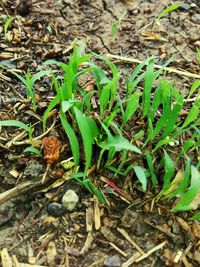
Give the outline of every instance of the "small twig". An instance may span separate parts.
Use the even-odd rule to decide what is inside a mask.
[[[9,16],[9,14],[7,10],[1,0],[0,3],[0,4],[6,13],[7,16]]]
[[[118,247],[113,243],[111,242],[108,243],[119,253],[124,257],[127,257],[128,255]]]
[[[129,235],[128,235],[124,229],[118,228],[117,227],[117,231],[120,232],[122,236],[126,238],[126,240],[128,240],[133,246],[135,248],[139,251],[137,252],[140,252],[140,254],[145,254],[145,252],[138,246],[136,242],[131,239]]]
[[[56,120],[55,118],[50,128],[46,129],[48,130],[46,131],[42,134],[36,137],[31,140],[29,139],[22,141],[16,142],[12,140],[16,140],[14,139],[19,137],[18,136],[14,137],[11,141],[9,141],[6,145],[8,148],[13,145],[22,145],[29,144],[31,145],[35,143],[35,141],[39,141],[40,140],[45,136],[54,128],[56,121]],[[21,139],[21,135],[26,133],[24,130],[23,132],[19,134],[19,135]]]
[[[88,251],[91,246],[94,239],[94,238],[91,232],[89,232],[86,239],[85,243],[80,252],[80,255],[84,255],[87,251],[88,253]]]
[[[158,250],[161,249],[166,245],[167,241],[165,241],[163,242],[150,250],[146,253],[140,257],[135,260],[135,262],[139,262],[148,257],[153,253]]]
[[[0,194],[0,204],[1,204],[9,200],[14,197],[18,196],[21,193],[27,191],[32,188],[36,186],[41,185],[41,180],[36,180],[38,181],[29,181],[18,185],[13,188],[10,189]]]
[[[50,169],[51,165],[51,164],[48,163],[44,174],[43,175],[41,182],[43,185],[45,183],[47,175]]]
[[[147,220],[144,220],[145,223],[158,230],[162,232],[173,239],[175,242],[179,237],[172,233],[168,230],[167,230],[162,227],[158,225],[154,225],[154,224]]]
[[[170,73],[175,73],[179,75],[189,77],[191,78],[200,79],[200,75],[192,73],[185,71],[178,70],[170,67],[163,67],[159,65],[155,64],[154,67],[158,69],[164,68],[162,69]],[[106,55],[108,58],[120,60],[126,62],[133,63],[137,63],[139,64],[143,62],[143,61],[136,59],[123,57],[121,56],[109,54]]]
[[[141,256],[142,255],[138,252],[135,253],[135,254],[131,256],[128,260],[121,265],[121,267],[127,267],[132,266],[132,265],[135,261],[135,260]]]

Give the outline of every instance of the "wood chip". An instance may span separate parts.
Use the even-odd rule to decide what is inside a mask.
[[[127,253],[126,253],[123,251],[113,243],[111,242],[108,243],[119,253],[123,256],[126,257],[128,256]]]
[[[131,239],[131,238],[125,230],[120,228],[117,228],[118,232],[120,232],[123,236],[123,237],[127,238],[125,239],[127,240],[132,244],[134,248],[138,250],[139,253],[140,251],[140,254],[145,254],[145,252],[138,246],[136,242]]]
[[[146,253],[137,259],[136,258],[135,262],[139,262],[148,257],[153,253],[160,249],[161,249],[166,245],[167,241],[165,241],[163,242],[150,250]]]
[[[101,227],[100,211],[99,206],[99,201],[95,195],[94,198],[94,218],[95,230],[99,230]]]
[[[86,211],[86,230],[87,232],[91,232],[93,228],[93,209],[91,208],[87,208]]]
[[[14,57],[14,54],[9,52],[3,52],[1,53],[0,54],[0,59],[10,59]]]
[[[176,217],[176,220],[184,231],[188,232],[190,230],[190,226],[185,222],[187,221],[185,221],[181,218],[180,217]]]
[[[47,261],[50,266],[56,266],[55,258],[57,254],[57,250],[54,242],[52,241],[50,241],[48,245],[47,252]]]
[[[138,252],[137,252],[132,256],[125,262],[120,266],[123,267],[128,267],[132,265],[135,261],[135,260],[141,256],[142,255]]]
[[[80,252],[81,255],[83,255],[88,251],[91,246],[92,242],[93,242],[94,238],[91,232],[88,233],[88,234],[84,245]]]
[[[12,260],[8,253],[8,252],[7,248],[3,248],[1,251],[1,257],[2,267],[12,267]]]
[[[191,73],[186,71],[178,70],[174,68],[170,67],[164,67],[163,70],[168,72],[171,73],[175,73],[181,76],[185,76],[187,77],[200,79],[200,75],[198,74]],[[128,58],[120,56],[109,54],[105,55],[109,58],[119,60],[126,62],[135,63],[139,64],[143,62],[144,61],[141,61],[137,59],[132,58]],[[155,63],[154,67],[158,69],[161,69],[162,67],[163,66],[157,65]]]
[[[179,250],[176,255],[174,259],[174,262],[177,263],[179,262],[183,254],[183,251]]]

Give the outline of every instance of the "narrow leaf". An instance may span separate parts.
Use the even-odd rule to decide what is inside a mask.
[[[174,174],[175,169],[175,165],[174,163],[166,151],[164,149],[164,158],[165,166],[165,170],[164,179],[163,177],[164,182],[163,189],[164,191],[168,189],[170,185],[170,181]]]
[[[148,151],[146,154],[147,163],[149,168],[149,169],[152,181],[152,182],[154,186],[158,184],[158,180],[155,173],[153,162],[151,155]]]
[[[138,179],[142,185],[143,191],[146,191],[147,187],[147,178],[145,173],[144,168],[143,168],[139,166],[133,166],[133,168]]]
[[[21,128],[30,133],[32,130],[33,129],[26,124],[20,121],[16,120],[3,120],[5,121],[0,121],[0,126],[15,127]]]
[[[75,166],[78,166],[79,160],[79,147],[78,140],[72,128],[68,122],[67,121],[66,116],[61,110],[60,115],[60,117],[62,125],[68,137],[72,151],[73,156],[74,160]]]
[[[42,157],[42,154],[40,150],[36,148],[31,146],[32,147],[28,147],[23,150],[24,153],[32,153],[38,156],[38,157]]]
[[[195,198],[200,192],[200,174],[198,170],[193,166],[191,166],[191,184],[187,191],[177,203],[175,207],[174,206],[173,211],[178,211],[189,210],[193,208],[192,202]]]
[[[83,142],[85,155],[86,157],[86,162],[85,171],[87,171],[90,166],[91,162],[92,152],[92,145],[94,141],[94,139],[91,133],[91,129],[88,124],[88,120],[87,120],[86,116],[83,115],[80,110],[75,107],[74,106],[74,110],[75,114],[79,129],[80,130]]]

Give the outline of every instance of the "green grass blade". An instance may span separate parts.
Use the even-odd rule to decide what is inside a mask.
[[[179,8],[181,5],[180,3],[176,3],[176,4],[170,6],[166,8],[161,12],[157,18],[158,21],[164,16],[169,13]]]
[[[170,142],[174,142],[174,138],[169,138],[167,139],[166,137],[166,139],[158,141],[158,142],[152,152],[154,155],[155,153],[159,148],[164,146],[170,143]]]
[[[165,114],[163,114],[156,124],[155,128],[153,130],[149,136],[148,134],[148,137],[145,143],[145,145],[150,141],[152,141],[159,133],[164,127],[166,124],[167,118],[168,120],[169,111],[166,111]]]
[[[44,65],[56,65],[60,66],[61,64],[65,64],[63,63],[53,59],[48,59],[50,60],[46,60],[43,64]]]
[[[156,176],[154,167],[152,158],[150,153],[148,152],[147,151],[146,156],[147,162],[151,177],[152,181],[152,182],[154,186],[158,184],[158,180]]]
[[[85,170],[86,172],[90,166],[91,162],[92,154],[92,145],[94,141],[94,139],[92,135],[90,126],[88,125],[88,121],[87,117],[82,114],[80,110],[75,107],[74,106],[74,111],[76,118],[76,119],[79,129],[80,130],[83,142],[85,155],[86,159],[86,163]]]
[[[139,105],[139,101],[141,94],[140,90],[138,90],[140,89],[136,90],[134,94],[131,95],[129,99],[128,99],[126,103],[126,107],[125,111],[123,115],[123,117],[122,128],[127,122],[127,121],[131,119],[133,115],[136,111],[137,110]]]
[[[67,100],[65,101],[72,99],[72,93],[74,93],[75,96],[76,94],[76,87],[75,83],[73,88],[72,84],[74,75],[74,73],[72,69],[68,64],[66,67],[66,73],[64,78],[64,82],[62,88],[63,100]],[[75,89],[74,92],[73,91],[73,89]]]
[[[152,122],[153,122],[154,118],[155,118],[155,114],[158,108],[162,105],[163,109],[170,109],[171,103],[170,90],[172,86],[172,84],[164,80],[161,80],[160,84],[158,86],[155,91],[152,105],[150,109],[150,113],[149,117]]]
[[[200,220],[200,212],[198,212],[194,215],[193,215],[192,219],[195,220]]]
[[[133,166],[133,168],[138,179],[142,185],[143,192],[144,191],[146,191],[147,187],[147,178],[145,173],[144,168],[143,168],[140,166]]]
[[[61,106],[62,112],[65,113],[73,106],[74,106],[75,103],[80,101],[76,100],[69,100],[67,101],[62,101]]]
[[[32,128],[26,124],[20,121],[16,120],[3,120],[5,121],[0,121],[0,126],[12,127],[16,127],[21,128],[28,132],[29,134],[29,136],[32,132]]]
[[[59,95],[56,95],[52,101],[50,103],[44,113],[43,118],[43,130],[44,132],[46,128],[46,124],[48,117],[49,114],[54,107],[59,104],[61,100]]]
[[[10,17],[9,16],[4,25],[4,32],[5,36],[9,27],[12,23],[14,20],[15,19],[17,18],[13,16]]]
[[[181,129],[185,128],[187,126],[196,119],[198,118],[200,105],[200,99],[199,101],[195,102],[189,113],[184,122],[182,126],[181,125]]]
[[[164,191],[168,189],[170,186],[170,181],[174,174],[175,170],[175,165],[174,163],[166,151],[164,149],[164,156],[165,168],[165,172],[163,180],[164,181],[163,188]]]
[[[12,74],[13,74],[26,86],[27,86],[27,82],[25,78],[24,78],[20,75],[18,73],[12,72]]]
[[[42,154],[40,150],[35,147],[31,146],[32,147],[28,147],[23,150],[23,153],[32,153],[38,156],[38,157],[42,157]]]
[[[88,126],[90,130],[93,141],[94,141],[94,140],[100,133],[99,128],[97,126],[96,122],[90,117],[85,117],[87,121]]]
[[[150,98],[152,86],[155,79],[154,72],[154,59],[151,59],[149,62],[145,75],[144,82],[144,90],[142,102],[143,116],[143,117],[146,116],[149,110],[150,104]]]
[[[117,115],[120,111],[120,109],[116,106],[113,110],[110,115],[106,116],[106,117],[103,122],[108,128],[110,125],[116,117]]]
[[[200,80],[195,80],[197,81],[194,81],[191,87],[189,94],[187,98],[188,100],[190,98],[192,94],[194,94],[196,90],[200,87]]]
[[[74,131],[70,125],[67,121],[66,115],[61,111],[60,114],[60,118],[61,122],[66,134],[67,134],[70,144],[71,147],[74,160],[75,166],[78,166],[79,160],[79,147],[78,140],[74,132]]]
[[[88,179],[88,184],[92,192],[98,199],[102,204],[106,205],[107,203],[103,195],[99,189],[91,182],[92,181]]]
[[[175,128],[175,126],[177,122],[178,116],[179,116],[182,109],[184,97],[181,94],[177,102],[174,106],[172,111],[170,113],[167,120],[165,129],[163,133],[161,138],[163,139],[167,137]]]
[[[105,85],[102,90],[99,101],[100,101],[100,116],[104,116],[103,115],[106,110],[106,108],[108,105],[111,93],[111,83],[110,83],[106,85]]]
[[[184,211],[189,210],[193,208],[192,202],[195,198],[200,192],[200,174],[198,170],[193,166],[191,166],[191,184],[187,191],[177,203],[175,207],[174,206],[173,211]]]
[[[133,72],[127,83],[127,87],[128,95],[130,95],[135,87],[136,85],[135,86],[135,81],[137,76],[145,65],[147,64],[147,60],[144,61],[137,66]],[[139,81],[138,79],[138,84],[142,79],[143,77],[144,79],[145,74],[145,72],[142,76],[141,74]]]
[[[38,80],[44,76],[48,75],[52,75],[50,74],[57,72],[56,70],[44,70],[40,71],[37,73],[33,75],[32,74],[31,81],[32,85]]]
[[[122,153],[122,158],[121,156],[120,161],[121,161],[118,167],[115,171],[114,176],[118,176],[120,174],[123,167],[126,161],[127,155],[127,151],[124,150]]]
[[[167,198],[172,198],[178,195],[178,194],[182,194],[187,188],[190,182],[191,170],[191,162],[189,158],[188,158],[185,169],[184,174],[183,180],[181,181],[179,185],[172,193],[167,196]]]
[[[126,150],[128,151],[131,151],[136,153],[141,154],[141,153],[140,149],[136,147],[136,146],[132,144],[126,139],[122,136],[118,135],[117,136],[113,136],[102,143],[101,142],[101,147],[107,150],[111,148],[114,148],[116,152]]]

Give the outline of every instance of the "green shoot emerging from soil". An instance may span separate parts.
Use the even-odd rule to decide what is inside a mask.
[[[160,19],[164,16],[175,10],[176,10],[181,7],[181,3],[176,3],[176,4],[169,6],[162,11],[158,16],[156,19],[156,20],[159,24]]]
[[[200,134],[200,120],[199,116],[200,102],[198,90],[200,81],[194,82],[189,93],[185,96],[176,89],[173,84],[161,76],[163,69],[170,61],[157,71],[154,70],[154,62],[153,58],[138,65],[128,79],[125,88],[119,87],[121,74],[116,66],[106,58],[95,55],[83,55],[81,49],[77,47],[75,42],[73,52],[68,63],[51,60],[44,62],[46,66],[53,65],[60,69],[59,75],[55,76],[55,70],[40,71],[31,77],[29,70],[25,79],[17,74],[14,74],[27,86],[27,95],[31,99],[33,111],[37,111],[37,103],[33,87],[36,80],[46,75],[51,75],[54,92],[54,96],[43,115],[43,128],[45,132],[49,119],[49,113],[56,108],[58,112],[58,118],[67,137],[65,142],[70,145],[69,158],[73,155],[73,173],[71,177],[88,189],[93,194],[97,196],[102,203],[106,203],[105,197],[95,185],[95,181],[90,178],[93,167],[99,175],[104,175],[105,171],[111,173],[115,176],[121,176],[132,175],[137,178],[136,184],[144,191],[151,188],[160,188],[157,198],[170,198],[179,197],[172,210],[176,211],[196,209],[198,207],[200,190],[199,156]],[[28,132],[30,137],[32,132],[31,128],[18,121],[0,121],[1,126],[14,126],[22,128]],[[92,87],[81,86],[79,80],[88,75],[92,82]],[[41,156],[40,152],[32,147],[26,151]],[[99,68],[98,61],[105,67]]]

